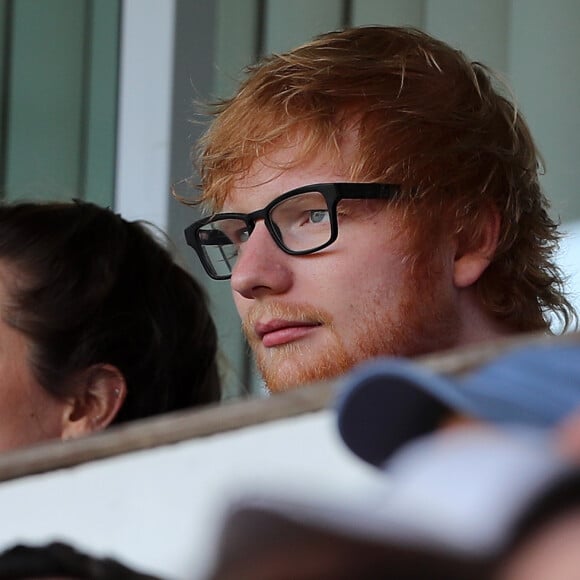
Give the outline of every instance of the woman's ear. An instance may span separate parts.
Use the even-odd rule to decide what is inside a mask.
[[[465,236],[458,241],[456,254],[454,262],[454,283],[456,288],[464,288],[473,284],[479,279],[494,257],[498,244],[500,234],[501,220],[499,213],[493,206],[482,211],[478,235],[472,236]]]
[[[70,398],[70,402],[63,417],[62,439],[71,439],[81,437],[106,428],[113,420],[119,411],[125,399],[127,392],[125,378],[118,368],[109,364],[96,364],[80,372],[75,382],[74,393]]]

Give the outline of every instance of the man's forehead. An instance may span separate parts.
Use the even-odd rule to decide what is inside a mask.
[[[269,201],[286,192],[296,188],[315,183],[341,181],[348,181],[348,171],[343,156],[337,153],[333,155],[325,151],[314,154],[301,148],[299,143],[291,146],[274,148],[265,156],[256,160],[244,174],[233,179],[224,201],[224,211],[234,207],[244,206],[254,198],[260,197],[262,201]]]

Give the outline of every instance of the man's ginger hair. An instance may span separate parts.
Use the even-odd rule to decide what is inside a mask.
[[[563,276],[553,260],[560,236],[537,178],[543,166],[527,125],[497,77],[484,65],[470,61],[460,52],[416,29],[372,26],[329,32],[286,54],[271,55],[249,69],[247,78],[233,97],[216,103],[212,108],[213,122],[200,143],[199,162],[203,203],[219,212],[236,181],[246,176],[256,161],[266,159],[271,151],[286,147],[300,139],[300,153],[293,166],[322,152],[341,158],[341,144],[354,132],[357,144],[347,158],[346,174],[350,181],[400,183],[402,195],[397,202],[405,211],[405,225],[414,242],[415,258],[425,257],[443,236],[456,235],[466,249],[477,245],[490,212],[497,212],[501,219],[500,241],[490,264],[475,285],[486,311],[514,331],[549,330],[550,313],[559,318],[567,329],[577,316],[563,293]]]

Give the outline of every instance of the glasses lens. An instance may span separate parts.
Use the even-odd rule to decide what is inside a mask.
[[[283,200],[271,210],[270,217],[275,226],[283,244],[289,251],[310,251],[324,245],[331,239],[332,231],[330,212],[325,198],[322,193],[313,191],[299,194]]]
[[[204,252],[205,259],[217,275],[221,277],[230,275],[236,262],[240,244],[248,239],[248,230],[246,224],[243,220],[233,219],[221,219],[202,226],[197,233],[199,241]]]

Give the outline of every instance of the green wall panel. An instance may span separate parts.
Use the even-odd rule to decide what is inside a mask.
[[[394,26],[402,26],[400,25],[420,27],[423,23],[424,13],[424,0],[352,0],[352,20],[351,24],[354,26],[363,25],[382,24]]]
[[[5,107],[6,103],[4,92],[4,87],[6,87],[7,61],[7,56],[8,28],[8,0],[0,0],[0,199],[2,196],[2,192],[4,180],[5,160],[5,133],[6,111]]]
[[[344,5],[343,0],[294,0],[290,3],[286,0],[265,0],[265,23],[263,53],[267,54],[274,52],[282,52],[293,48],[305,42],[310,41],[312,37],[325,32],[336,29],[343,25]]]
[[[114,187],[119,29],[119,0],[0,0],[0,29],[2,16],[6,25],[2,30],[10,35],[3,56],[5,74],[0,76],[5,103],[0,102],[4,113],[5,127],[1,128],[0,159],[2,163],[1,186],[5,199],[61,199],[82,198],[112,206]]]
[[[112,206],[115,177],[115,168],[117,109],[120,7],[118,0],[94,0],[89,4],[90,12],[89,21],[91,44],[86,58],[88,81],[86,116],[85,147],[84,198],[101,205]]]
[[[5,190],[8,198],[23,197],[52,197],[71,198],[79,195],[81,151],[81,124],[83,85],[84,26],[86,2],[77,0],[53,0],[41,2],[37,0],[19,0],[14,3],[11,58],[12,62],[9,89],[8,143]]]

